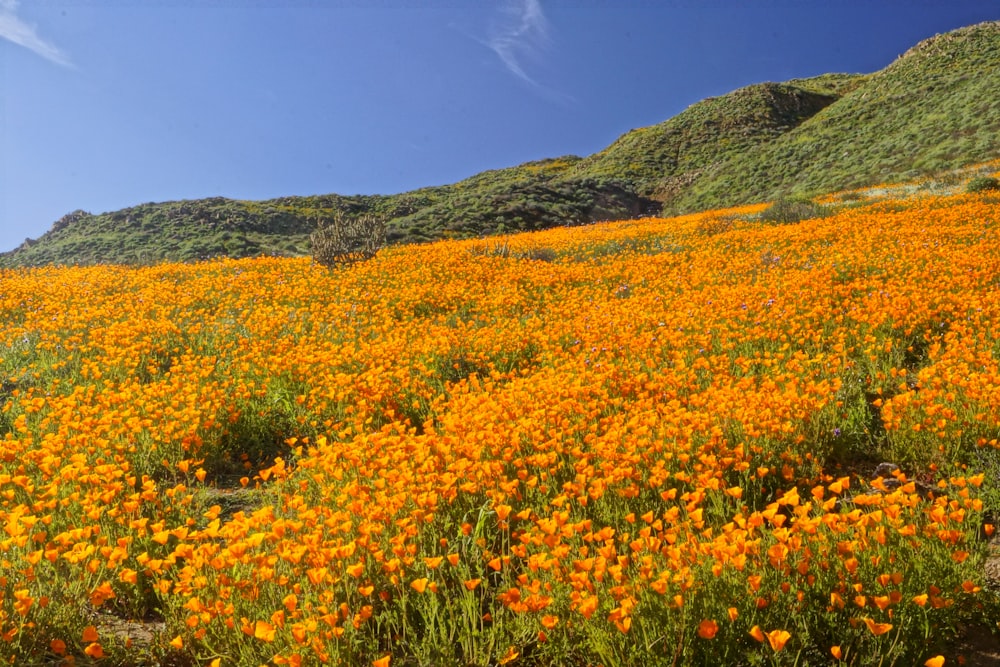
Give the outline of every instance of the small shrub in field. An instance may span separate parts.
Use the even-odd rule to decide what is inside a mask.
[[[512,256],[512,249],[507,241],[497,242],[491,245],[477,246],[470,248],[469,253],[476,257],[487,256],[504,258],[508,258]]]
[[[327,267],[349,264],[370,259],[385,245],[386,227],[384,218],[369,214],[350,219],[338,214],[331,223],[321,224],[311,236],[314,260]]]
[[[966,192],[971,193],[975,193],[1000,190],[1000,182],[997,178],[981,176],[970,179],[966,186]]]
[[[700,236],[712,236],[730,231],[734,226],[734,219],[731,217],[711,217],[698,224],[696,231]]]
[[[807,219],[825,217],[829,214],[824,207],[809,200],[799,199],[779,199],[760,214],[760,221],[776,224],[787,224],[799,222]]]
[[[527,250],[522,253],[525,258],[537,261],[549,262],[554,261],[557,257],[557,253],[553,249],[545,247],[534,247]]]
[[[516,250],[510,246],[509,242],[505,240],[501,242],[497,242],[490,246],[477,246],[470,248],[469,252],[474,256],[488,256],[505,258],[524,259],[547,262],[552,262],[557,258],[557,254],[555,250],[545,247],[534,247]]]

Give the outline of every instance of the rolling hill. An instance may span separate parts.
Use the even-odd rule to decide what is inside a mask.
[[[308,255],[310,231],[335,217],[373,213],[387,218],[389,243],[404,243],[479,236],[657,214],[682,212],[789,197],[806,197],[829,191],[907,180],[1000,157],[1000,28],[1000,22],[987,22],[930,38],[912,48],[883,70],[870,74],[829,74],[814,78],[751,85],[695,104],[663,123],[630,131],[603,150],[589,157],[563,156],[478,174],[457,183],[391,195],[344,196],[335,194],[248,201],[221,198],[145,204],[96,215],[78,210],[59,219],[46,234],[0,256],[0,267],[53,264],[148,263],[165,260],[188,261],[219,256]]]
[[[991,22],[954,31],[920,42],[885,69],[869,77],[806,122],[751,153],[746,152],[715,166],[670,203],[673,210],[689,210],[738,202],[763,201],[789,195],[807,196],[830,190],[853,188],[880,182],[899,182],[1000,156],[1000,100],[994,92],[1000,89],[1000,22]]]

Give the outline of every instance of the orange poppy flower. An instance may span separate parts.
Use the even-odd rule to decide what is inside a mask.
[[[704,619],[699,623],[697,631],[698,636],[704,639],[713,639],[716,635],[718,631],[718,625],[714,620],[708,619]]]
[[[869,618],[864,618],[863,621],[871,633],[876,636],[882,635],[890,631],[893,627],[893,625],[889,623],[878,623]]]
[[[778,629],[780,630],[774,630],[766,634],[767,639],[772,649],[777,652],[782,650],[792,635],[787,631]]]

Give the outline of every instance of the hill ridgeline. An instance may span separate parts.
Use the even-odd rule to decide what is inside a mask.
[[[791,197],[807,197],[837,190],[904,181],[1000,157],[1000,20],[959,29],[920,42],[883,70],[870,74],[832,74],[780,83],[760,83],[699,102],[663,123],[630,131],[595,155],[558,157],[480,173],[457,183],[391,195],[344,196],[335,194],[247,201],[218,198],[145,204],[96,215],[79,210],[62,217],[44,235],[0,256],[0,267],[58,264],[143,263],[271,254],[295,256],[310,253],[309,234],[319,226],[337,218],[373,214],[386,218],[389,243],[411,243],[447,238],[463,238],[660,214],[670,214]]]

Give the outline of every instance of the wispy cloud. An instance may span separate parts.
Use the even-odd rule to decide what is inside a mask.
[[[73,67],[72,63],[66,55],[58,48],[38,35],[35,27],[26,23],[17,16],[18,0],[0,0],[0,37],[25,48],[54,63],[68,67]]]
[[[528,74],[523,63],[528,58],[537,58],[539,54],[549,43],[548,23],[539,0],[510,0],[502,9],[500,15],[492,27],[491,34],[484,44],[494,51],[509,71],[522,80],[536,87],[541,85]]]
[[[551,47],[549,23],[544,13],[540,0],[506,0],[491,24],[487,39],[481,39],[470,34],[465,33],[494,52],[508,72],[526,84],[539,95],[551,101],[563,104],[571,104],[575,102],[574,98],[544,84],[529,72],[531,64],[537,64]]]

